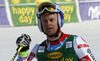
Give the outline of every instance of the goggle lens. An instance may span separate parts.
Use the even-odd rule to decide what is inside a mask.
[[[46,8],[49,10],[55,10],[55,5],[48,3],[50,4],[47,3],[45,4],[41,4],[38,9],[38,12],[40,12],[44,10]]]

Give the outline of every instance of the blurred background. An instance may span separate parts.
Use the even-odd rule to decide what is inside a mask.
[[[64,27],[63,25],[62,30],[64,33],[73,34],[83,37],[90,46],[90,48],[92,51],[97,60],[98,61],[100,56],[100,40],[99,42],[100,38],[100,0],[0,0],[0,55],[0,61],[10,61],[15,53],[16,51],[16,39],[23,33],[29,34],[31,36],[32,40],[32,41],[29,52],[30,51],[31,51],[35,44],[40,43],[47,38],[46,37],[43,33],[42,34],[39,30],[37,26],[36,9],[37,6],[41,3],[47,1],[54,2],[58,3],[58,4],[62,9],[64,13]]]

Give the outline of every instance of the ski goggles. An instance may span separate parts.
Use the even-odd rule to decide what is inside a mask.
[[[56,4],[49,2],[45,2],[41,4],[40,4],[37,9],[37,14],[40,15],[41,15],[45,10],[52,13],[56,12],[60,12],[57,10]]]

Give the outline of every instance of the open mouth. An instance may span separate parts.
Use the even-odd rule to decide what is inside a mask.
[[[52,28],[47,28],[47,31],[52,31],[54,29]]]

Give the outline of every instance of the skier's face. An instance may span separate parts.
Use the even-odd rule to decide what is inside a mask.
[[[56,33],[58,28],[58,23],[57,22],[58,18],[57,20],[57,14],[55,13],[53,14],[47,13],[42,15],[41,16],[41,21],[44,33],[48,36],[50,36]]]

